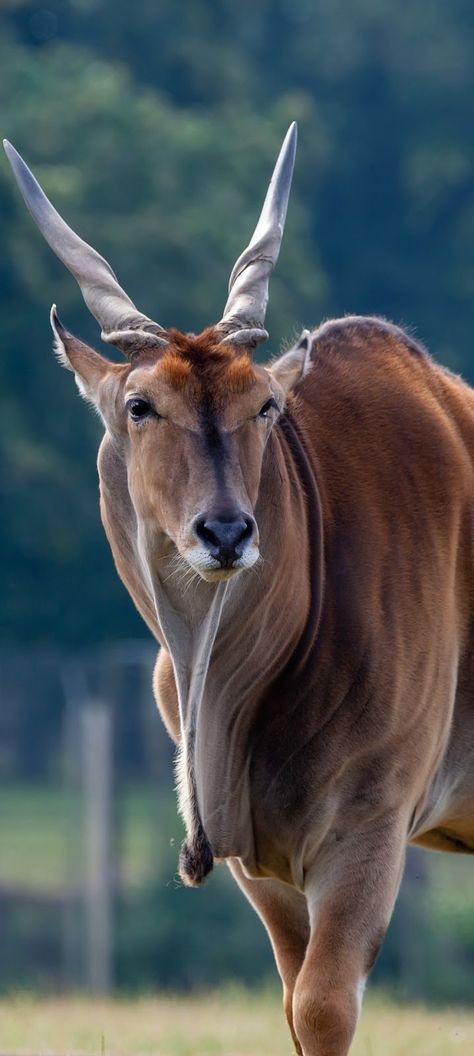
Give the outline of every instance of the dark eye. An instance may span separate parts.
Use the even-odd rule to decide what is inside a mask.
[[[267,419],[269,415],[268,412],[273,408],[278,410],[278,406],[275,400],[271,397],[261,408],[257,417]]]
[[[126,406],[132,420],[138,422],[147,416],[152,413],[153,409],[148,401],[135,397],[129,400],[128,399]]]

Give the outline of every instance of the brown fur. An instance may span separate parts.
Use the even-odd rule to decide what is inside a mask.
[[[200,335],[185,335],[174,329],[169,331],[170,345],[159,362],[159,374],[171,385],[178,390],[188,387],[190,397],[197,402],[203,385],[210,385],[214,403],[219,405],[228,393],[243,393],[248,391],[255,379],[255,374],[249,354],[244,350],[237,358],[231,346],[221,343],[222,335],[217,334],[214,328],[209,328]]]
[[[402,873],[407,842],[474,854],[474,524],[474,392],[436,364],[411,337],[384,320],[350,317],[322,327],[266,370],[216,342],[212,329],[195,338],[173,332],[170,351],[119,371],[71,346],[65,349],[89,397],[95,399],[109,427],[99,455],[102,517],[120,575],[161,646],[153,686],[167,728],[180,747],[181,808],[188,827],[181,868],[197,884],[204,878],[215,857],[228,861],[234,876],[268,928],[283,985],[285,1012],[299,1056],[347,1056],[357,1021],[362,987],[389,922]],[[186,573],[196,567],[194,519],[222,515],[256,517],[262,561],[245,571]],[[126,392],[145,393],[155,413],[138,426],[126,419]],[[262,416],[258,411],[272,396],[280,408]]]

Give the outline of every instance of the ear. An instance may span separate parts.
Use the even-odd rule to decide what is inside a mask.
[[[293,388],[305,375],[310,368],[311,362],[310,358],[312,345],[310,332],[304,329],[296,345],[289,349],[286,353],[273,363],[269,369],[270,375],[282,389],[286,397]]]
[[[58,317],[55,304],[51,310],[50,319],[54,337],[54,351],[61,365],[74,372],[76,383],[82,395],[97,406],[98,402],[98,391],[101,382],[114,366],[110,362],[69,333],[63,326]]]

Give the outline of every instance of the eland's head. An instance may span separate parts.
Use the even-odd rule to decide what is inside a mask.
[[[254,347],[269,336],[264,328],[269,278],[278,258],[288,202],[296,148],[296,126],[292,124],[283,143],[256,229],[248,246],[235,263],[230,279],[228,298],[221,321],[198,336],[168,330],[141,314],[121,287],[108,263],[68,227],[48,200],[28,168],[12,146],[5,141],[5,149],[26,204],[50,246],[77,279],[86,304],[100,325],[102,340],[119,348],[129,360],[124,365],[111,362],[71,335],[60,322],[54,306],[50,315],[60,362],[74,372],[80,391],[100,412],[112,441],[121,448],[126,463],[129,494],[149,554],[170,546],[206,581],[225,579],[258,561],[259,537],[255,514],[264,450],[272,426],[283,409],[288,391],[303,373],[306,354],[305,340],[267,369],[252,362]]]

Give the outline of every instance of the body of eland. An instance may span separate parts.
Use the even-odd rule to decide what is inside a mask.
[[[305,1056],[346,1056],[355,1030],[365,980],[380,948],[395,902],[408,842],[449,851],[474,852],[474,608],[473,604],[474,392],[464,383],[432,362],[425,350],[403,331],[381,319],[350,316],[304,332],[293,348],[266,366],[254,365],[251,351],[263,340],[269,276],[278,258],[294,161],[297,129],[292,125],[285,139],[254,235],[233,269],[223,319],[198,336],[164,328],[138,311],[103,258],[74,233],[57,214],[15,149],[5,148],[26,203],[49,244],[75,276],[106,340],[126,353],[127,363],[114,364],[66,332],[53,308],[51,317],[58,359],[75,374],[81,393],[98,408],[106,429],[99,454],[102,519],[119,574],[160,647],[153,687],[166,728],[178,746],[179,801],[188,834],[180,854],[180,874],[187,885],[201,884],[216,859],[224,859],[268,930],[284,990],[284,1007],[296,1049]]]

